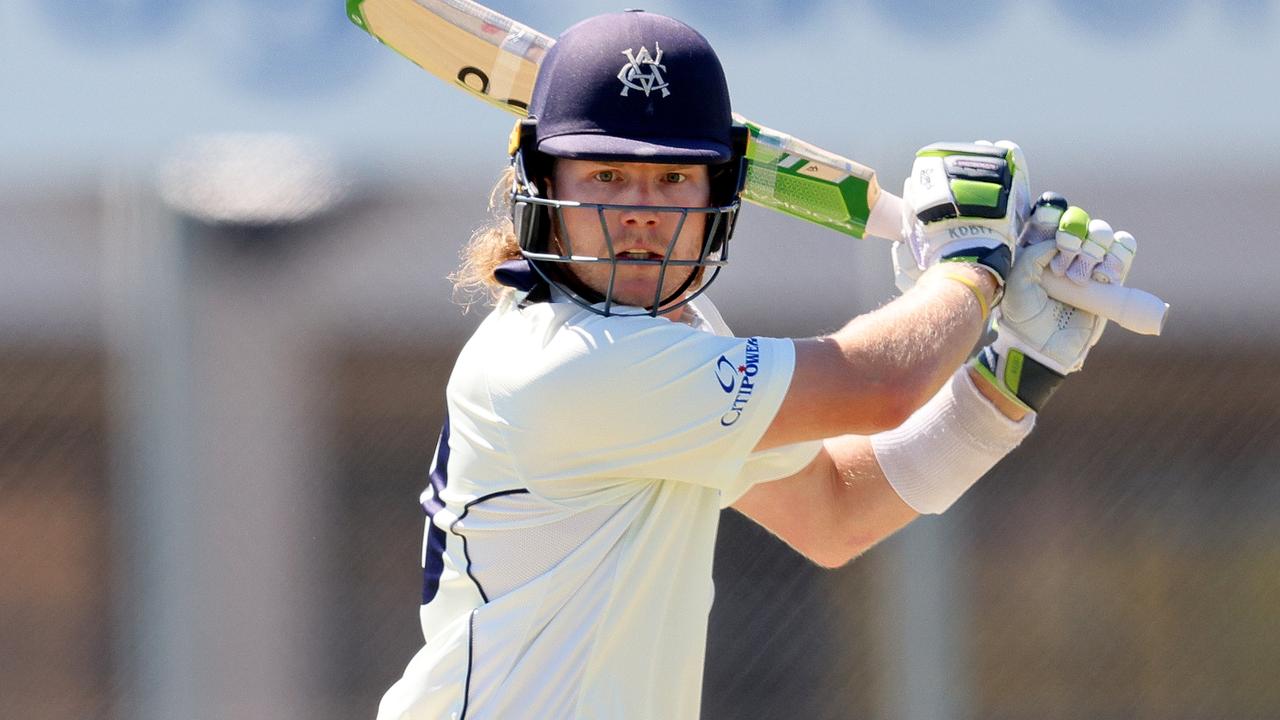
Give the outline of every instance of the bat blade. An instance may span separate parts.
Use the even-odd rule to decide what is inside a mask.
[[[389,47],[435,76],[511,113],[522,116],[526,113],[538,67],[553,39],[475,3],[464,0],[348,0],[347,13],[352,22]]]
[[[352,22],[423,69],[514,115],[526,115],[538,66],[555,40],[470,0],[348,0],[347,11]],[[747,126],[751,133],[743,199],[858,238],[874,236],[892,240],[900,237],[902,199],[879,188],[875,170],[734,114],[735,120]],[[1046,278],[1045,287],[1054,298],[1113,321],[1134,332],[1159,335],[1168,306],[1155,296],[1134,288],[1098,284],[1065,287]]]

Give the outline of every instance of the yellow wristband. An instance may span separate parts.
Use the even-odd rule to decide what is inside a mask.
[[[953,280],[969,288],[973,293],[980,305],[982,320],[985,323],[989,317],[990,309],[989,305],[980,287],[972,280],[963,276],[958,273],[949,272],[942,275],[942,277]]]

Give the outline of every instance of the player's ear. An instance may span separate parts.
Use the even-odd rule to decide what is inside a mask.
[[[548,168],[548,173],[542,181],[543,189],[545,193],[545,197],[549,199],[556,199],[555,184],[555,173],[559,163],[553,160],[550,168]]]

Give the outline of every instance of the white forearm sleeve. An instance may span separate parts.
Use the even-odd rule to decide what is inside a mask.
[[[871,436],[870,440],[876,457],[891,486],[907,504],[920,513],[934,514],[943,512],[1026,436],[1034,426],[1035,414],[1031,413],[1018,422],[1009,419],[981,394],[968,374],[967,366],[962,366],[940,391],[898,428]]]

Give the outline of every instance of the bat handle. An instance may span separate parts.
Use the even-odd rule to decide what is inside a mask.
[[[877,237],[893,241],[902,237],[904,202],[900,197],[888,192],[880,191],[879,197],[873,201],[871,207],[865,227],[865,235]]]
[[[1041,277],[1041,283],[1051,298],[1115,322],[1126,329],[1139,334],[1158,335],[1162,332],[1169,305],[1156,296],[1140,289],[1095,282],[1078,285],[1067,279],[1047,272]],[[866,225],[866,235],[893,240],[901,238],[903,200],[894,194],[882,191],[873,206]]]
[[[1067,278],[1054,275],[1046,271],[1041,278],[1041,284],[1050,296],[1056,300],[1115,322],[1126,329],[1143,335],[1160,335],[1163,329],[1169,305],[1155,295],[1139,289],[1105,283],[1091,282],[1084,285],[1078,285]]]

